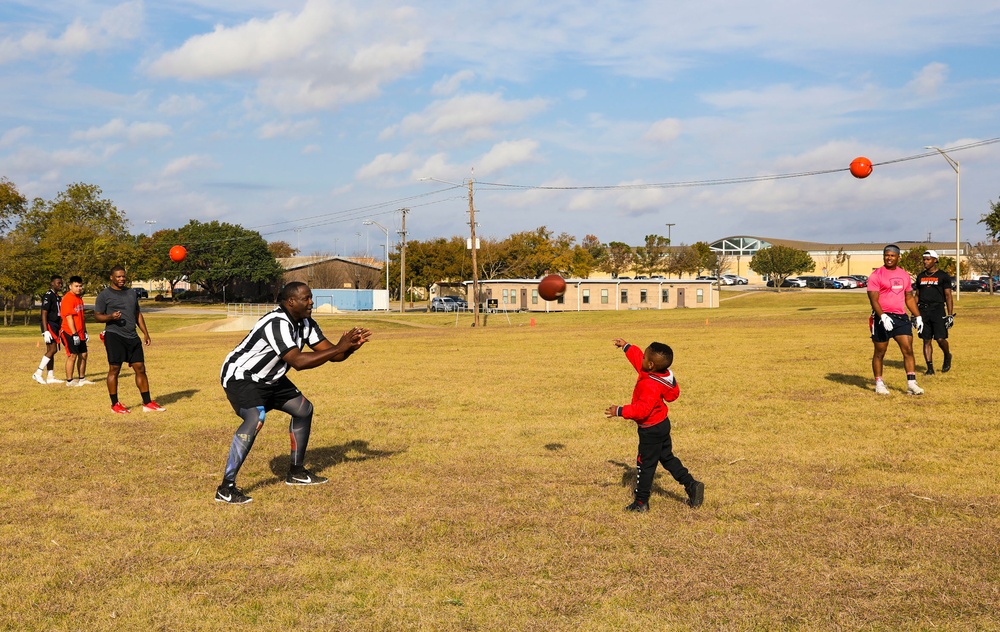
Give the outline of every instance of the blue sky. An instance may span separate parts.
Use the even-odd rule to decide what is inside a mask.
[[[73,181],[97,184],[130,218],[133,232],[181,226],[191,219],[234,222],[300,247],[303,253],[380,254],[384,233],[361,222],[370,218],[389,228],[396,242],[401,207],[408,207],[407,228],[411,239],[468,234],[468,191],[423,178],[460,184],[473,177],[479,235],[497,237],[542,226],[560,233],[640,244],[647,233],[668,234],[679,244],[740,234],[818,241],[954,240],[955,173],[940,155],[929,155],[924,146],[960,147],[1000,136],[1000,0],[838,2],[815,8],[789,1],[680,3],[606,0],[484,3],[443,0],[410,3],[309,0],[304,2],[191,0],[166,3],[51,0],[43,3],[6,0],[0,10],[0,170],[28,197],[51,198]],[[959,150],[963,241],[981,241],[986,231],[976,222],[1000,196],[999,143]],[[813,172],[819,175],[700,186],[648,186]],[[879,165],[865,181],[841,172],[860,154]]]

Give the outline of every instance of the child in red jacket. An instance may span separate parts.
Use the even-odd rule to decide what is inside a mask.
[[[605,413],[607,417],[623,417],[637,422],[639,440],[637,460],[637,481],[634,493],[634,502],[626,507],[626,511],[647,512],[654,474],[658,463],[662,463],[665,468],[685,489],[690,507],[697,508],[703,503],[704,485],[695,479],[672,452],[667,402],[674,402],[680,394],[679,386],[674,375],[669,369],[673,360],[673,351],[668,345],[654,341],[642,352],[636,347],[619,338],[612,340],[616,347],[623,348],[627,358],[638,372],[638,378],[633,392],[631,404],[623,406],[610,406]]]

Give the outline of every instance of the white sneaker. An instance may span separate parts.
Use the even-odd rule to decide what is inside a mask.
[[[924,389],[923,389],[917,385],[916,381],[908,381],[907,388],[908,393],[914,395],[920,395],[924,394]]]
[[[43,378],[41,373],[36,372],[32,374],[32,378],[38,383],[44,385],[48,384],[47,383],[44,378]]]
[[[53,376],[49,376],[45,381],[49,384],[56,384],[64,382],[64,380],[57,378]]]
[[[82,379],[77,382],[77,386],[91,385],[95,383],[86,379]]]
[[[875,386],[875,390],[876,394],[883,395],[891,395],[889,390],[882,381],[877,381]]]
[[[76,387],[77,385],[76,381],[74,380],[69,380],[71,381],[66,381],[66,386],[69,387]]]

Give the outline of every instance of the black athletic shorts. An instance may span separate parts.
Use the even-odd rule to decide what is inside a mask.
[[[940,340],[948,338],[948,331],[946,325],[946,312],[944,303],[918,303],[919,311],[923,320],[923,330],[918,336],[923,340]]]
[[[891,331],[887,332],[882,324],[881,319],[872,312],[869,321],[872,342],[886,342],[898,336],[912,336],[912,327],[909,318],[904,314],[889,313],[885,312],[892,319],[893,327]]]
[[[70,333],[63,331],[61,334],[61,339],[66,352],[67,357],[82,354],[88,351],[86,339],[80,337],[80,341],[77,345],[73,341],[73,337]]]
[[[121,366],[126,363],[130,365],[144,362],[144,355],[142,341],[138,336],[131,338],[126,338],[108,331],[104,331],[104,343],[109,365]]]
[[[301,392],[295,386],[286,376],[282,376],[273,384],[260,383],[249,380],[230,380],[224,389],[235,414],[240,415],[240,409],[252,409],[258,406],[263,406],[266,411],[278,409],[291,400],[301,396]]]

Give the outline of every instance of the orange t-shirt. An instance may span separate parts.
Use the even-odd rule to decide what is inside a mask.
[[[85,332],[84,307],[83,298],[71,292],[67,292],[60,303],[60,315],[62,318],[61,330],[70,335],[73,333],[69,325],[71,317],[75,324],[77,334],[82,336]]]

